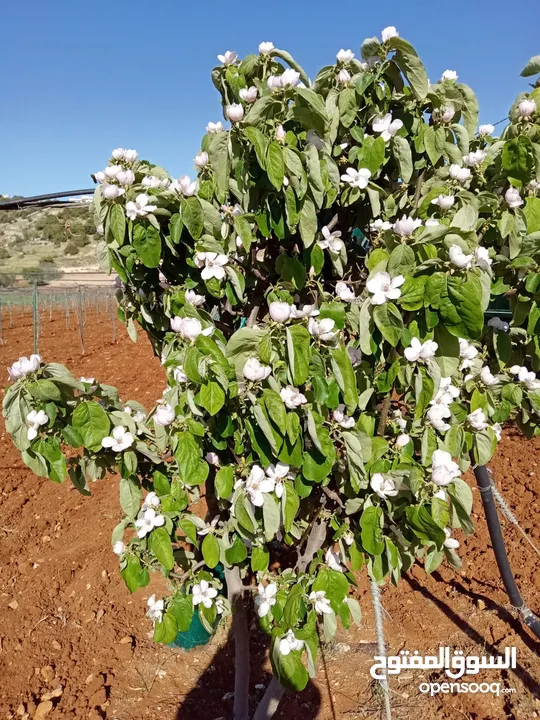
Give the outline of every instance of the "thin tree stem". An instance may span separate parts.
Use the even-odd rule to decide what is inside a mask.
[[[249,714],[249,685],[250,669],[249,646],[249,631],[244,607],[243,598],[244,587],[240,575],[239,567],[225,568],[225,577],[227,585],[228,598],[231,606],[232,616],[232,631],[235,643],[235,678],[234,701],[234,720],[248,720]]]
[[[254,715],[253,720],[270,720],[277,710],[280,701],[285,691],[276,678],[274,676],[265,692],[265,693],[258,706]]]

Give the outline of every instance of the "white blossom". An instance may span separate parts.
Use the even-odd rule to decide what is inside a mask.
[[[392,228],[392,223],[387,221],[383,221],[380,217],[376,219],[370,223],[369,228],[370,230],[375,232],[388,230]]]
[[[116,199],[125,193],[125,189],[119,187],[115,185],[104,183],[101,188],[102,194],[105,199],[110,200]]]
[[[173,376],[174,380],[178,383],[184,383],[188,381],[188,377],[185,373],[182,366],[181,365],[176,367],[173,370]]]
[[[463,361],[461,365],[461,369],[466,369],[471,367],[471,361],[477,357],[478,353],[478,349],[468,342],[470,341],[463,338],[459,338],[460,353],[460,357]]]
[[[212,451],[208,451],[205,456],[205,460],[210,464],[219,467],[220,465],[220,460],[218,454]],[[219,518],[219,516],[213,519],[217,522],[212,521],[212,527],[215,527]]]
[[[388,113],[383,116],[377,117],[372,123],[372,128],[373,132],[380,134],[384,141],[387,142],[403,127],[403,122],[399,119],[392,120],[392,113]]]
[[[490,135],[494,132],[495,128],[494,125],[490,124],[483,124],[478,126],[478,135],[481,137],[485,137]]]
[[[465,165],[469,167],[477,167],[483,163],[486,157],[486,153],[482,150],[478,149],[478,150],[470,152],[462,158]]]
[[[435,429],[442,432],[446,431],[451,427],[445,420],[451,417],[451,411],[445,404],[436,404],[429,407],[427,414],[427,418],[434,428]]]
[[[274,322],[283,323],[289,319],[291,315],[292,306],[285,302],[278,301],[274,301],[269,304],[269,313],[271,318]]]
[[[509,372],[517,377],[518,381],[524,383],[529,390],[536,390],[540,389],[540,380],[537,379],[535,373],[529,370],[523,366],[515,365],[509,368]]]
[[[196,180],[192,181],[188,175],[183,175],[177,180],[173,180],[170,184],[170,189],[180,195],[182,195],[185,197],[190,197],[196,194],[198,185]]]
[[[211,134],[218,133],[224,131],[224,127],[220,120],[217,123],[209,122],[206,127],[206,132]]]
[[[27,375],[27,374],[35,372],[39,369],[41,362],[41,357],[37,354],[32,354],[29,359],[25,356],[19,358],[19,360],[12,364],[8,369],[9,379],[12,380],[16,380]]]
[[[239,122],[243,119],[244,115],[244,107],[240,104],[232,104],[227,106],[225,110],[226,115],[229,120],[234,123]]]
[[[116,179],[118,174],[122,171],[122,166],[120,165],[111,165],[107,167],[106,167],[104,171],[106,178],[111,179]]]
[[[124,152],[124,160],[129,163],[133,163],[137,160],[138,154],[136,150],[132,149],[126,149]]]
[[[278,500],[282,497],[284,488],[283,481],[286,477],[290,476],[290,466],[280,462],[270,465],[266,470],[266,475],[275,483],[274,491]]]
[[[404,349],[404,355],[409,362],[416,362],[421,359],[426,360],[434,357],[437,349],[438,349],[438,344],[431,340],[427,340],[422,344],[418,338],[412,337],[410,346]]]
[[[134,220],[138,217],[144,217],[153,212],[157,207],[156,205],[150,204],[150,198],[146,193],[142,193],[137,196],[135,202],[129,200],[126,204],[126,214],[129,219]]]
[[[254,602],[257,609],[257,613],[260,618],[265,617],[270,612],[271,608],[276,602],[277,586],[275,583],[271,583],[265,586],[260,582],[258,585],[258,594],[255,598]]]
[[[115,426],[112,432],[112,436],[106,437],[102,439],[101,443],[103,448],[109,448],[116,452],[119,452],[131,446],[134,441],[133,435],[122,426]]]
[[[165,518],[162,514],[157,514],[155,508],[147,508],[140,518],[135,521],[135,525],[137,529],[137,537],[142,538],[152,531],[156,527],[164,526]]]
[[[471,169],[462,167],[456,164],[451,164],[449,168],[450,177],[457,181],[461,183],[465,183],[470,179],[471,175]]]
[[[372,172],[366,168],[361,168],[357,170],[351,167],[346,170],[346,172],[341,177],[342,182],[346,183],[355,188],[363,189],[367,187]]]
[[[321,342],[330,342],[334,339],[339,330],[335,329],[335,321],[331,318],[324,318],[320,320],[316,320],[311,317],[308,322],[308,330],[311,335],[318,338]]]
[[[447,406],[451,404],[454,400],[458,398],[461,390],[452,384],[452,377],[441,377],[438,390],[436,395],[430,403],[430,405],[434,405],[441,404]]]
[[[337,78],[338,76],[338,81],[339,83],[344,85],[348,83],[351,79],[351,75],[350,74],[346,68],[342,68],[339,72]]]
[[[281,78],[281,86],[284,88],[294,86],[298,84],[300,77],[300,73],[290,68],[288,68],[282,73]]]
[[[317,243],[321,249],[326,249],[335,254],[339,254],[344,246],[341,236],[342,235],[341,231],[330,231],[327,226],[324,226],[321,231],[324,239],[317,242]]]
[[[266,476],[264,471],[259,465],[254,465],[251,470],[246,482],[245,486],[250,498],[252,504],[257,507],[262,507],[264,503],[264,494],[273,492],[275,487],[275,481],[271,478]]]
[[[333,418],[336,423],[345,429],[349,429],[355,426],[355,419],[345,414],[345,409],[346,409],[344,404],[340,404],[333,412]]]
[[[209,161],[209,157],[207,152],[205,151],[201,151],[201,153],[197,154],[194,159],[194,163],[196,167],[200,168],[204,168],[208,163]]]
[[[273,91],[274,90],[280,89],[282,86],[281,76],[272,75],[268,77],[267,81],[267,85],[269,89]]]
[[[27,432],[27,439],[32,440],[36,438],[38,434],[38,430],[41,425],[47,424],[49,420],[49,416],[42,410],[37,411],[32,409],[28,414],[26,418],[26,424],[29,426]]]
[[[280,396],[286,407],[290,409],[294,409],[302,405],[307,403],[307,399],[298,389],[288,385],[280,390]]]
[[[489,256],[489,250],[486,248],[480,246],[475,249],[474,253],[476,265],[480,268],[485,271],[489,271],[493,261]]]
[[[95,382],[95,378],[86,378],[81,376],[79,379],[82,383],[93,385]]]
[[[297,639],[292,629],[289,629],[286,635],[281,638],[278,645],[280,654],[286,656],[292,651],[297,651],[302,649],[304,645],[304,641]]]
[[[374,276],[369,279],[366,284],[367,289],[372,295],[370,301],[372,305],[382,305],[388,300],[393,300],[398,299],[401,295],[400,287],[405,281],[404,276],[400,275],[393,278],[386,272],[377,272]]]
[[[274,44],[269,41],[265,41],[260,43],[258,47],[259,53],[265,55],[271,53],[274,48]]]
[[[400,219],[396,220],[393,226],[394,232],[402,237],[406,237],[411,235],[416,229],[422,225],[421,219],[417,218],[412,218],[411,216],[407,216],[403,215]]]
[[[270,367],[261,365],[260,361],[255,357],[250,357],[245,364],[242,373],[246,379],[254,382],[264,380],[270,375],[272,371]]]
[[[206,252],[197,254],[195,261],[198,267],[202,267],[201,276],[202,280],[208,280],[212,278],[223,280],[226,275],[225,267],[228,263],[229,259],[227,255],[214,252]]]
[[[401,433],[396,439],[396,445],[399,447],[404,447],[409,444],[409,443],[411,439],[409,435],[405,433]]]
[[[450,208],[454,205],[455,201],[455,197],[451,195],[445,195],[441,194],[436,198],[431,201],[431,205],[432,204],[436,205],[445,210]]]
[[[126,547],[123,541],[118,541],[114,543],[113,547],[113,551],[116,555],[120,556],[124,554]]]
[[[506,191],[505,196],[505,200],[507,204],[510,208],[517,208],[523,204],[523,200],[520,195],[519,191],[513,187],[509,187]]]
[[[476,410],[471,413],[467,415],[467,419],[472,428],[479,431],[484,430],[487,426],[487,418],[485,414],[481,408],[477,408]]]
[[[128,170],[123,170],[119,172],[117,176],[117,180],[119,184],[124,186],[128,186],[132,185],[135,181],[135,173],[130,169],[126,169]]]
[[[465,254],[460,246],[454,244],[450,247],[449,252],[449,260],[456,268],[461,269],[469,269],[472,265],[472,263],[474,256],[473,254]]]
[[[535,101],[531,99],[526,99],[519,103],[518,108],[519,113],[522,118],[527,118],[536,112],[537,107]]]
[[[437,450],[432,455],[432,481],[439,486],[445,486],[461,476],[461,472],[458,465],[452,460],[452,456],[447,451]]]
[[[148,493],[145,499],[141,508],[143,513],[150,508],[157,509],[160,505],[160,500],[156,492],[153,491]]]
[[[433,116],[434,120],[444,123],[449,123],[453,118],[455,114],[455,109],[453,105],[449,104],[435,110],[434,109]]]
[[[313,603],[315,610],[318,614],[329,614],[333,612],[333,611],[330,605],[330,600],[326,597],[326,593],[323,589],[319,591],[312,591],[309,596],[309,600]]]
[[[456,71],[446,69],[442,74],[440,81],[443,82],[445,81],[450,82],[456,82],[458,78]]]
[[[340,562],[339,554],[334,551],[330,546],[325,553],[325,562],[328,567],[333,570],[339,572],[343,572],[343,568]]]
[[[492,386],[497,385],[501,382],[497,377],[493,375],[489,367],[486,365],[481,368],[480,374],[480,378],[483,383],[487,386]]]
[[[112,151],[111,155],[114,160],[120,160],[124,159],[124,157],[126,150],[123,148],[117,148]]]
[[[500,423],[496,423],[492,425],[492,429],[495,435],[498,442],[501,440],[502,436],[502,426]]]
[[[169,403],[158,404],[155,413],[153,417],[155,424],[162,427],[170,425],[174,421],[175,417],[175,413],[174,409]]]
[[[209,583],[205,580],[201,580],[199,584],[195,584],[192,589],[193,601],[193,605],[203,604],[205,608],[209,608],[213,605],[213,600],[218,594],[217,590],[209,585]]]
[[[216,57],[222,64],[226,66],[234,64],[238,56],[236,52],[228,50],[224,54],[220,54]]]
[[[342,301],[349,302],[353,301],[355,299],[355,295],[354,290],[344,282],[340,281],[336,285],[336,296],[339,297]]]
[[[427,218],[425,222],[425,227],[435,227],[440,225],[439,221],[435,218]]]
[[[254,103],[257,98],[258,94],[258,90],[255,86],[251,86],[248,88],[244,88],[240,89],[239,94],[240,98],[245,102],[250,103]]]
[[[147,602],[148,610],[146,614],[153,622],[161,622],[163,617],[164,607],[164,599],[156,600],[155,593],[148,598]]]
[[[278,142],[283,142],[286,136],[286,132],[283,126],[279,125],[276,129],[275,133],[275,137]]]
[[[319,316],[320,312],[315,304],[310,305],[306,304],[299,308],[295,305],[291,305],[291,317],[297,319],[301,319],[305,317],[312,317]]]
[[[197,294],[194,290],[188,289],[185,293],[185,302],[196,307],[204,304],[205,300],[204,296]]]
[[[167,188],[170,183],[170,178],[161,178],[152,175],[148,175],[142,178],[142,186],[150,188]]]
[[[444,531],[446,538],[443,543],[445,547],[449,549],[456,550],[461,545],[457,539],[451,537],[451,529],[447,527],[448,528],[444,528]]]
[[[393,479],[389,477],[385,477],[382,473],[376,473],[371,477],[370,485],[376,494],[383,499],[396,496],[398,493]]]
[[[348,49],[346,50],[342,49],[337,53],[336,57],[337,61],[343,63],[347,63],[351,61],[355,56],[355,54],[351,51],[353,50]]]
[[[170,319],[171,330],[178,333],[185,339],[190,340],[195,340],[200,334],[207,335],[211,334],[212,326],[203,330],[202,325],[199,319],[190,317],[182,318],[176,316]]]
[[[397,37],[399,37],[399,34],[397,30],[394,26],[388,26],[382,30],[381,36],[383,44],[385,42],[386,42],[392,38]]]

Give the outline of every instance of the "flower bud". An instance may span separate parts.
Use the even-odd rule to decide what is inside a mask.
[[[348,49],[346,50],[342,49],[337,53],[336,57],[337,61],[343,63],[347,63],[351,61],[355,56],[355,54],[351,51],[353,50]]]
[[[398,32],[394,26],[388,26],[382,30],[382,35],[381,33],[382,41],[383,43],[388,41],[389,40],[394,37],[399,37],[399,33]]]
[[[537,108],[534,100],[529,99],[525,99],[518,105],[518,109],[519,113],[522,118],[526,118],[530,117],[534,113],[535,113]]]
[[[495,129],[494,125],[490,124],[483,124],[478,127],[478,135],[481,137],[489,136],[493,133]]]
[[[351,77],[350,73],[344,68],[343,68],[339,71],[338,76],[338,81],[339,83],[344,85],[348,83],[350,81]]]
[[[132,163],[136,161],[138,156],[138,152],[132,149],[127,149],[124,154],[124,158],[126,162]]]
[[[270,303],[269,307],[269,311],[271,319],[279,323],[283,323],[288,320],[291,314],[291,307],[288,303],[275,301]]]
[[[112,151],[111,155],[114,160],[120,160],[124,158],[126,152],[124,148],[117,148]]]
[[[244,116],[244,107],[240,104],[232,104],[226,107],[226,114],[229,120],[234,123],[242,120]]]
[[[523,201],[517,189],[513,187],[509,187],[505,194],[505,200],[510,208],[516,208],[522,205]]]
[[[125,191],[121,188],[115,185],[103,184],[102,189],[103,197],[108,200],[115,199],[122,195]]]
[[[253,103],[257,99],[258,91],[254,85],[248,88],[244,88],[240,89],[239,94],[240,98],[245,102],[249,103]]]
[[[276,139],[278,142],[282,142],[285,138],[286,136],[286,132],[282,125],[279,125],[276,129],[275,135]]]
[[[207,152],[203,151],[195,156],[194,161],[195,166],[199,168],[203,168],[207,165],[209,161],[209,157]]]
[[[266,42],[261,42],[258,47],[259,53],[262,55],[266,55],[270,53],[274,50],[274,45],[273,43],[269,41],[264,41]]]
[[[134,172],[130,169],[122,171],[118,173],[116,178],[121,185],[127,186],[132,185],[135,181],[135,176]]]
[[[452,70],[445,70],[442,74],[441,78],[441,82],[456,82],[458,78],[456,71]]]

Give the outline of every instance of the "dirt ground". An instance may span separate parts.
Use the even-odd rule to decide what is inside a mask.
[[[121,515],[115,477],[93,484],[91,498],[83,498],[67,482],[60,486],[36,477],[23,464],[2,425],[0,447],[0,719],[25,715],[40,720],[108,719],[113,720],[230,720],[232,707],[233,655],[224,630],[207,646],[186,653],[153,644],[145,611],[152,585],[131,597],[118,573],[116,556],[111,552],[110,534]],[[443,644],[476,656],[517,647],[517,670],[483,671],[474,679],[516,689],[512,694],[421,694],[418,686],[423,682],[443,682],[447,678],[420,670],[391,677],[393,717],[452,720],[525,720],[540,716],[540,644],[513,616],[499,578],[476,489],[474,488],[477,535],[462,541],[463,571],[456,573],[445,567],[428,577],[418,565],[397,589],[389,585],[382,590],[389,653],[396,655],[402,649],[435,655]],[[380,692],[368,673],[376,653],[374,623],[366,580],[361,576],[358,597],[364,615],[361,627],[341,632],[318,662],[317,676],[303,693],[285,696],[275,717],[299,720],[381,718]],[[143,335],[134,346],[119,324],[117,344],[113,344],[109,317],[89,311],[84,331],[86,354],[82,357],[76,325],[66,330],[64,314],[42,317],[39,350],[45,360],[65,363],[76,375],[94,376],[118,387],[124,400],[136,399],[150,409],[165,386],[163,370]],[[512,431],[506,431],[492,466],[498,485],[532,541],[540,547],[540,522],[536,511],[540,498],[540,439],[528,443]],[[532,608],[540,612],[540,579],[536,572],[538,558],[516,529],[505,521],[504,532],[518,584]],[[0,366],[5,368],[21,355],[32,353],[32,326],[30,315],[15,317],[12,329],[4,319]],[[253,627],[252,689],[254,702],[261,696],[269,679],[269,666],[254,621]]]

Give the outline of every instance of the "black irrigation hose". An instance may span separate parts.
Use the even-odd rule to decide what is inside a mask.
[[[46,206],[47,201],[52,201],[57,198],[72,197],[83,195],[93,195],[95,191],[95,188],[88,188],[90,189],[75,190],[41,195],[7,200],[0,202],[0,210],[4,210],[19,209],[28,206],[36,207]]]
[[[489,533],[499,571],[506,591],[512,605],[519,613],[524,622],[539,639],[540,637],[540,619],[526,606],[518,588],[509,562],[498,516],[498,512],[492,490],[491,481],[486,466],[482,465],[474,468],[474,472],[481,495]]]

